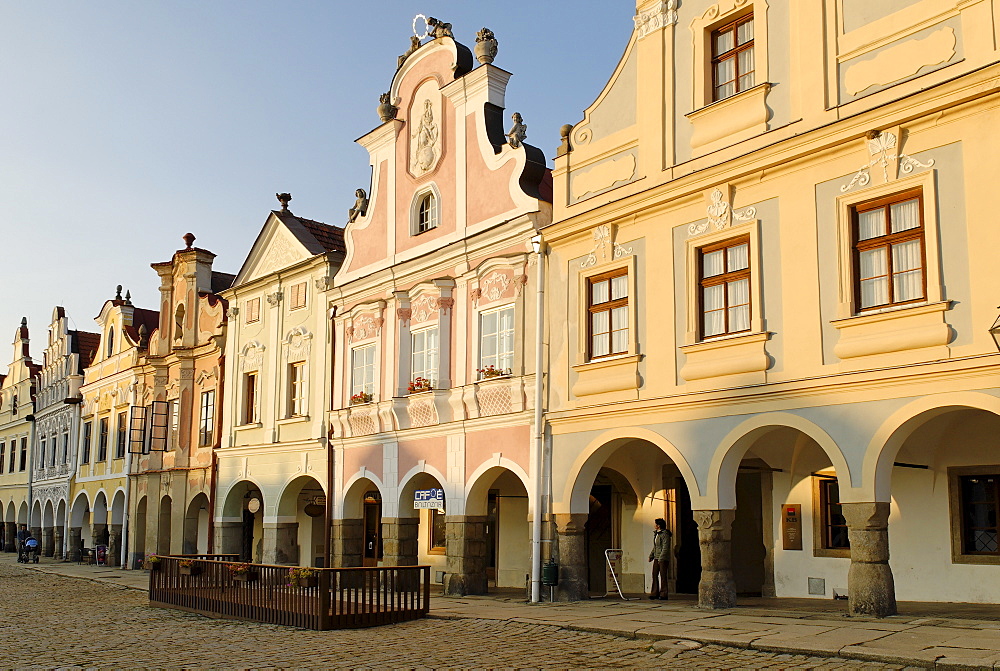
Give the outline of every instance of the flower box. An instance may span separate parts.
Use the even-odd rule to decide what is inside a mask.
[[[235,582],[241,582],[245,583],[256,582],[259,578],[259,573],[254,571],[246,571],[248,572],[233,573],[232,577]]]
[[[200,574],[202,567],[198,565],[192,565],[188,566],[179,566],[179,571],[180,575],[196,576]]]
[[[291,578],[289,584],[291,587],[306,588],[313,588],[318,586],[318,576],[307,576],[295,578]]]

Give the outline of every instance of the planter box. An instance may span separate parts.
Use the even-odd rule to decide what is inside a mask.
[[[318,576],[310,576],[304,577],[294,578],[290,580],[290,586],[301,588],[313,588],[318,586]]]
[[[182,575],[186,575],[193,576],[201,574],[201,566],[193,565],[191,566],[179,566],[179,573]]]
[[[235,582],[244,582],[242,583],[256,582],[259,577],[259,573],[251,571],[244,573],[236,573],[231,576]]]
[[[143,562],[143,570],[156,571],[160,570],[160,562]]]

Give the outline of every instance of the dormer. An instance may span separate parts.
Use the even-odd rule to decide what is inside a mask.
[[[159,312],[135,307],[132,303],[130,293],[126,293],[125,298],[121,296],[122,286],[118,285],[115,298],[105,302],[99,314],[95,319],[99,327],[101,339],[95,356],[91,362],[92,364],[111,359],[134,348],[144,351],[148,348],[148,333],[157,327],[159,319]]]
[[[413,36],[410,48],[403,56],[379,107],[380,125],[356,141],[368,151],[373,175],[367,197],[360,189],[358,203],[351,209],[345,229],[346,260],[334,281],[338,286],[385,267],[425,255],[517,217],[551,219],[551,179],[542,151],[523,142],[527,126],[520,114],[505,113],[505,90],[512,74],[492,64],[498,45],[491,31],[484,29],[478,33],[476,53],[480,63],[475,69],[471,50],[456,40],[448,23],[430,21],[429,35]]]

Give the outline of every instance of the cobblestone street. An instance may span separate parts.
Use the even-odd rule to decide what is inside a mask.
[[[428,619],[385,628],[326,632],[305,631],[255,623],[211,619],[192,614],[149,607],[145,592],[41,573],[6,563],[0,565],[0,579],[8,596],[0,632],[3,667],[197,667],[230,668],[288,667],[413,668],[427,667],[522,668],[693,668],[730,669],[786,668],[843,668],[898,669],[903,667],[868,664],[839,659],[776,654],[682,641],[643,641],[598,634],[569,631],[554,626],[493,621]]]

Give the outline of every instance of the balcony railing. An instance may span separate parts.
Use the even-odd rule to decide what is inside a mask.
[[[315,575],[294,579],[290,576],[289,567],[196,559],[178,556],[161,556],[150,574],[150,605],[191,611],[210,616],[249,620],[316,630],[369,627],[400,622],[424,617],[429,610],[430,566],[310,569]],[[181,566],[180,561],[190,562],[189,566]]]

